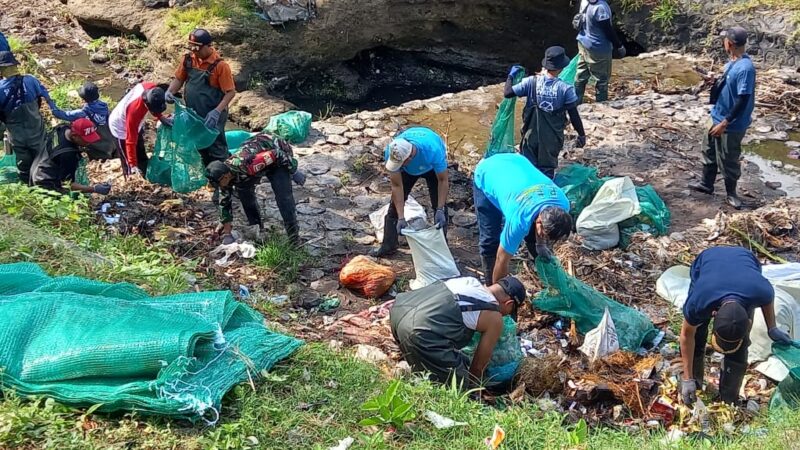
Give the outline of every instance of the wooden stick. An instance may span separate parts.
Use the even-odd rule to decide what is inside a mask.
[[[785,264],[789,261],[773,254],[762,245],[753,239],[742,231],[730,225],[727,227],[736,233],[742,238],[750,245],[757,250],[762,254],[767,257],[778,263]]]

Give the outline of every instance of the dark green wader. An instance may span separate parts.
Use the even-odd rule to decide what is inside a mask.
[[[20,183],[30,184],[30,169],[34,159],[44,150],[46,139],[44,121],[40,113],[38,101],[31,101],[22,105],[7,115],[5,122],[9,134],[11,146],[15,155]]]
[[[185,86],[185,96],[186,106],[194,110],[203,120],[209,112],[217,107],[225,95],[220,89],[210,85],[210,76],[216,66],[223,59],[219,59],[210,65],[206,71],[192,67],[191,56],[187,54],[184,58],[184,67],[188,76]],[[229,154],[225,133],[225,128],[228,115],[227,109],[221,113],[217,126],[219,133],[218,137],[210,147],[203,149],[199,149],[204,166],[215,160],[223,161],[227,159]]]
[[[116,144],[116,140],[113,136],[110,131],[109,125],[107,124],[99,125],[95,124],[99,135],[101,136],[101,140],[84,148],[90,160],[105,160],[115,158],[117,148]]]
[[[424,288],[398,295],[394,305],[390,312],[390,323],[394,339],[398,344],[404,357],[414,371],[431,371],[431,379],[445,384],[455,375],[458,384],[463,383],[463,388],[471,388],[479,383],[469,372],[470,358],[459,350],[468,345],[473,337],[474,331],[467,328],[463,322],[462,311],[474,310],[498,310],[497,305],[487,303],[460,296],[459,300],[471,301],[473,306],[458,306],[456,297],[442,282],[437,282]]]
[[[567,122],[566,110],[562,108],[551,112],[545,111],[538,107],[538,100],[534,94],[533,100],[534,104],[526,105],[523,116],[522,140],[520,144],[520,151],[532,164],[549,178],[553,179],[558,165],[558,158],[564,143],[564,132]],[[535,90],[540,82],[537,75]]]

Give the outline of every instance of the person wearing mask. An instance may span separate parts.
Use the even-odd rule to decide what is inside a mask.
[[[69,124],[59,124],[49,133],[47,146],[37,157],[32,164],[31,173],[31,181],[33,185],[58,192],[63,193],[74,191],[85,193],[96,193],[107,196],[111,189],[111,185],[107,183],[90,186],[83,185],[76,182],[76,172],[82,157],[82,150],[95,143],[99,142],[101,138],[94,123],[87,118],[79,118]],[[69,183],[69,189],[64,187],[65,183]]]
[[[3,78],[0,82],[0,121],[6,126],[11,146],[15,155],[20,182],[30,184],[30,168],[33,161],[44,148],[46,141],[45,123],[40,111],[40,106],[42,98],[48,105],[52,104],[48,91],[37,78],[31,75],[24,75],[19,73],[19,64],[11,51],[0,51],[0,74]]]
[[[623,58],[626,54],[626,49],[617,34],[613,26],[611,9],[606,0],[582,0],[579,14],[583,16],[579,23],[577,37],[579,53],[579,59],[576,76],[575,88],[579,104],[583,101],[586,86],[591,77],[596,78],[596,102],[605,102],[608,98],[608,88],[612,70],[612,57]]]
[[[722,170],[726,193],[726,202],[737,210],[743,206],[737,194],[737,186],[741,173],[739,158],[741,154],[741,143],[752,121],[752,114],[754,110],[756,73],[752,60],[745,52],[748,35],[746,30],[740,27],[734,27],[722,33],[724,49],[731,60],[725,65],[723,76],[715,83],[711,96],[711,101],[714,105],[711,111],[712,126],[704,136],[703,163],[703,175],[701,181],[688,184],[690,189],[707,194],[713,194],[718,170]]]
[[[747,367],[749,337],[755,307],[761,308],[770,338],[775,342],[788,345],[793,343],[789,335],[776,326],[774,307],[774,289],[768,280],[762,275],[761,264],[751,251],[741,247],[712,247],[701,252],[693,262],[690,271],[691,282],[686,302],[683,307],[684,318],[680,335],[680,347],[683,370],[681,388],[682,401],[691,405],[696,399],[696,391],[702,388],[704,377],[704,358],[710,323],[713,317],[712,348],[725,356],[720,369],[719,392],[721,401],[734,404],[739,398],[739,393]]]
[[[109,117],[109,126],[111,134],[115,139],[125,175],[138,174],[142,176],[146,174],[148,159],[142,134],[146,116],[148,112],[165,125],[171,126],[170,119],[162,115],[166,109],[165,91],[154,83],[148,82],[142,82],[133,87],[114,108]]]
[[[218,205],[222,227],[222,243],[226,245],[235,242],[232,232],[233,212],[232,206],[233,190],[235,189],[250,225],[259,225],[259,231],[263,231],[263,224],[255,190],[264,176],[269,180],[289,239],[295,246],[300,244],[295,201],[293,195],[292,180],[301,185],[305,183],[305,176],[297,167],[297,161],[294,157],[290,144],[283,139],[268,133],[262,132],[245,141],[237,154],[231,155],[224,161],[212,161],[207,167],[207,176],[211,184],[220,191]]]
[[[457,383],[465,388],[471,388],[479,385],[504,327],[503,316],[510,315],[515,316],[518,308],[524,303],[527,295],[523,284],[514,276],[508,276],[487,287],[474,277],[463,277],[440,281],[419,289],[398,295],[389,316],[391,330],[404,358],[414,371],[431,373],[433,381],[448,383],[454,376]],[[472,360],[460,350],[469,344],[475,332],[482,333]]]
[[[564,143],[564,135],[567,113],[572,125],[578,134],[576,147],[580,148],[586,145],[586,136],[580,116],[577,109],[578,99],[574,88],[557,77],[570,61],[562,47],[555,46],[547,49],[542,64],[544,70],[541,75],[526,77],[517,84],[513,85],[513,79],[522,68],[518,66],[511,67],[504,89],[504,98],[526,97],[526,103],[523,115],[522,141],[520,145],[521,153],[537,168],[548,177],[552,179],[558,166],[558,157]]]
[[[175,75],[167,91],[167,101],[171,103],[175,101],[174,95],[184,88],[184,98],[186,106],[205,119],[205,127],[219,130],[219,136],[209,148],[199,149],[205,167],[212,161],[224,161],[230,156],[225,133],[229,105],[236,93],[231,69],[212,45],[213,41],[211,34],[206,30],[197,28],[190,33],[188,45],[190,52],[184,56],[176,70]]]
[[[101,139],[86,147],[86,152],[91,159],[110,159],[114,157],[116,146],[115,140],[111,133],[108,122],[110,113],[107,103],[101,100],[99,90],[95,83],[88,81],[78,88],[77,92],[79,97],[84,101],[84,105],[78,109],[67,111],[63,111],[54,104],[50,106],[54,117],[61,120],[72,122],[81,118],[87,118],[93,122]]]
[[[569,212],[570,204],[565,194],[552,180],[535,168],[528,159],[518,153],[499,153],[482,160],[476,167],[474,174],[474,204],[477,215],[479,231],[479,248],[486,286],[508,275],[510,262],[524,239],[531,257],[540,256],[548,260],[551,254],[548,244],[564,239],[571,233],[573,225]]]
[[[397,135],[387,146],[384,151],[385,165],[390,174],[391,190],[391,200],[384,222],[384,237],[381,246],[370,253],[375,257],[389,256],[399,248],[399,237],[402,230],[408,226],[404,214],[405,203],[411,191],[419,178],[424,178],[428,187],[431,205],[434,211],[434,221],[436,228],[446,230],[448,219],[446,203],[449,192],[449,181],[447,167],[446,144],[438,134],[429,128],[417,126],[408,128]]]

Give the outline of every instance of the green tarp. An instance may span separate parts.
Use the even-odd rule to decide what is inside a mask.
[[[264,318],[246,305],[234,301],[230,292],[206,292],[153,297],[130,283],[110,284],[77,277],[50,277],[34,263],[0,264],[0,380],[4,389],[11,389],[21,396],[47,396],[69,405],[86,407],[101,404],[99,411],[135,410],[140,412],[214,423],[218,420],[222,396],[236,384],[259,376],[303,344],[297,339],[270,331],[264,324]]]

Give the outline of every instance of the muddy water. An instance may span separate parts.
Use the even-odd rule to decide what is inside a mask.
[[[767,140],[756,144],[752,144],[745,147],[745,158],[758,166],[761,171],[761,176],[762,180],[767,181],[779,182],[783,185],[779,188],[786,192],[789,197],[800,197],[800,160],[793,159],[788,157],[790,149],[784,142],[780,141]],[[789,139],[793,141],[800,141],[800,132],[793,132],[789,134]],[[782,167],[777,167],[773,164],[776,160],[782,163]]]
[[[59,53],[55,58],[60,62],[53,66],[59,72],[67,75],[68,79],[81,80],[90,80],[95,82],[100,88],[102,93],[116,101],[120,100],[124,95],[128,87],[127,82],[123,79],[116,77],[107,65],[98,64],[92,63],[86,50],[80,49],[76,49],[66,53]]]
[[[631,82],[635,85],[643,85],[649,87],[657,87],[662,90],[681,89],[690,88],[702,81],[702,77],[692,69],[691,63],[683,59],[667,56],[662,57],[630,58],[614,61],[612,68],[612,83],[621,81]]]

